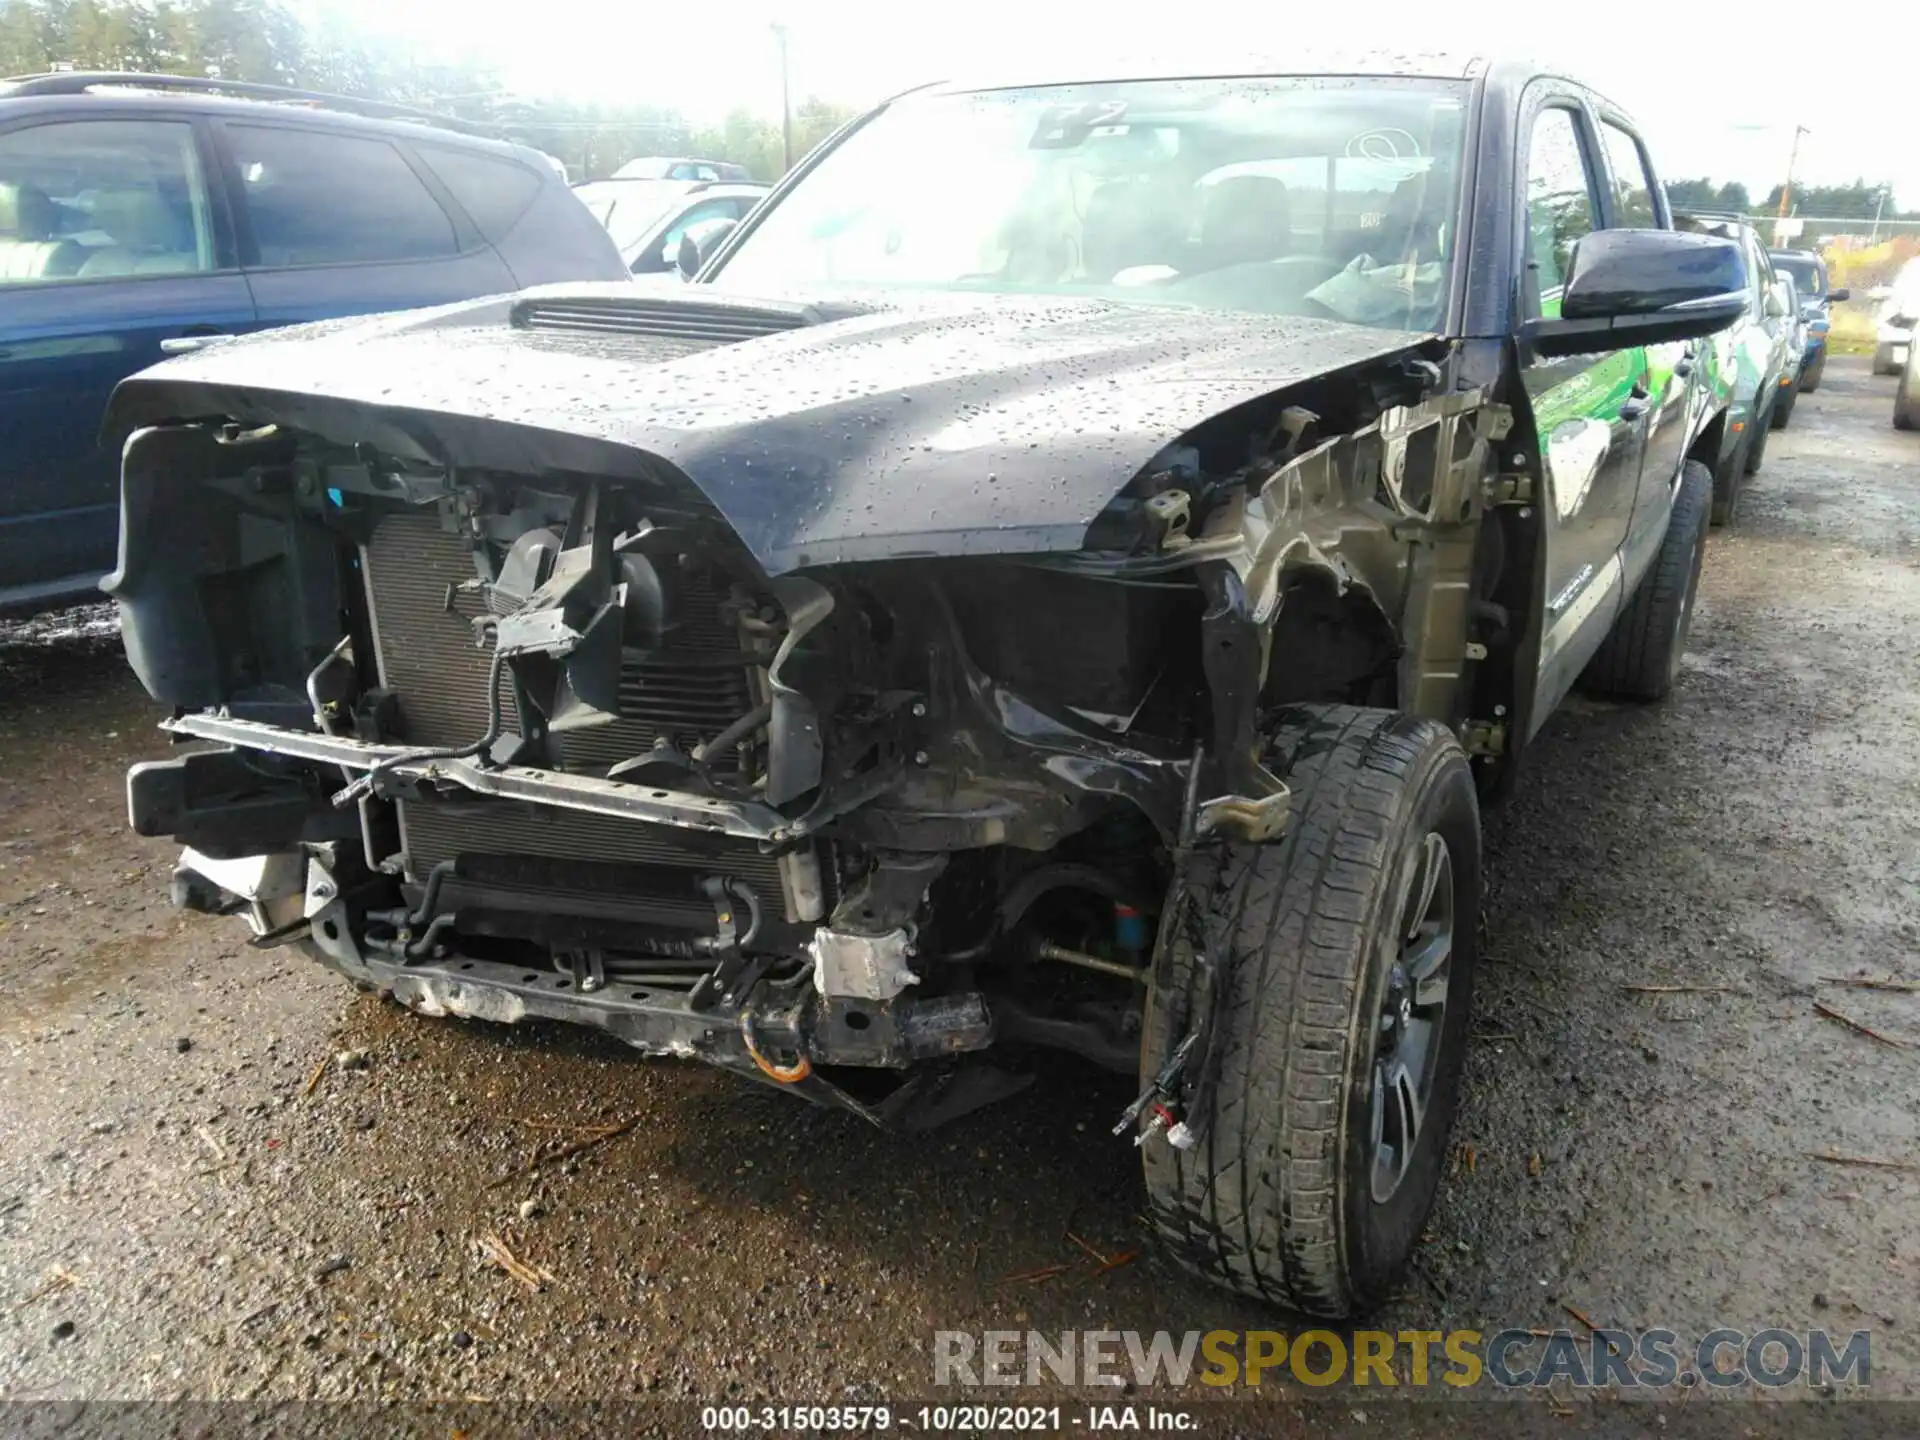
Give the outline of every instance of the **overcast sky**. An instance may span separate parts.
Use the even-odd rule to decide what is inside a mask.
[[[1189,0],[1112,0],[1096,5],[1047,4],[1045,0],[955,0],[870,6],[846,0],[652,0],[538,0],[537,6],[480,6],[470,0],[307,0],[341,9],[368,27],[428,50],[463,48],[496,65],[516,90],[666,104],[702,121],[741,104],[771,115],[779,109],[774,21],[788,28],[794,93],[862,105],[919,82],[998,71],[1015,61],[1044,77],[1050,68],[1128,56],[1191,57],[1204,69],[1282,67],[1289,48],[1319,44],[1533,55],[1566,69],[1636,114],[1666,178],[1741,179],[1759,196],[1783,176],[1795,125],[1806,125],[1797,175],[1808,182],[1890,181],[1903,208],[1920,208],[1920,118],[1916,117],[1914,63],[1920,11],[1910,0],[1875,0],[1847,8],[1848,47],[1827,49],[1816,11],[1792,10],[1789,32],[1766,24],[1755,7],[1677,0],[1521,1],[1367,0],[1274,7]]]

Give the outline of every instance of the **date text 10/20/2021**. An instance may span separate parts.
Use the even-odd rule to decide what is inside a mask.
[[[701,1427],[709,1432],[801,1434],[811,1432],[834,1434],[904,1430],[959,1434],[1006,1433],[1058,1434],[1115,1432],[1196,1433],[1202,1424],[1192,1411],[1150,1405],[1008,1406],[962,1404],[898,1408],[884,1405],[798,1406],[708,1406],[701,1409]]]

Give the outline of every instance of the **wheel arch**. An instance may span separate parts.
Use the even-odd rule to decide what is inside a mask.
[[[1710,470],[1717,470],[1725,447],[1728,442],[1730,409],[1723,405],[1714,412],[1701,427],[1687,451],[1685,459],[1698,461],[1707,465]]]

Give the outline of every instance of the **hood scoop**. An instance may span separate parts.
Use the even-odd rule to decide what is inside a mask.
[[[729,344],[816,324],[821,317],[807,306],[759,302],[749,304],[707,300],[696,301],[654,297],[600,296],[532,296],[514,304],[510,321],[517,330],[636,337],[686,342],[695,347]]]

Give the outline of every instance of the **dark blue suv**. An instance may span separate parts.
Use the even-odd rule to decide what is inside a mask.
[[[226,336],[305,321],[434,305],[561,280],[625,280],[628,272],[609,236],[571,192],[556,164],[536,151],[398,117],[398,109],[265,87],[148,76],[61,74],[0,83],[0,610],[30,610],[88,596],[116,562],[118,457],[95,444],[100,418],[116,383],[168,355]]]
[[[1816,390],[1824,374],[1831,323],[1831,305],[1850,299],[1850,289],[1831,288],[1826,267],[1820,255],[1814,251],[1774,249],[1769,252],[1769,258],[1776,269],[1787,271],[1793,278],[1808,328],[1808,336],[1799,374],[1798,389],[1804,393]]]

